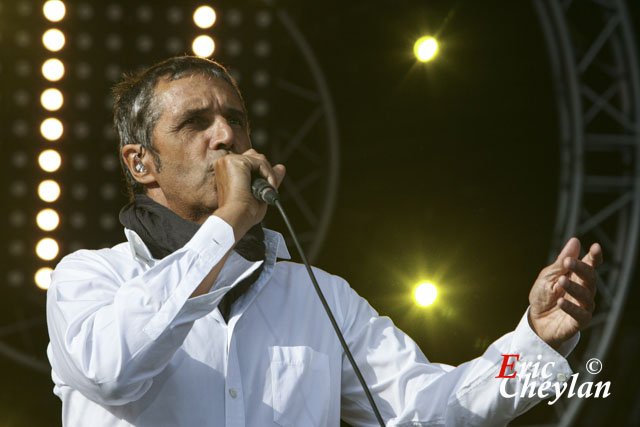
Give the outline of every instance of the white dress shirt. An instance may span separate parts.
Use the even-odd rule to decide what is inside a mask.
[[[265,229],[266,261],[259,279],[233,305],[227,325],[216,308],[225,293],[264,262],[248,262],[233,251],[208,294],[193,298],[188,298],[212,268],[234,245],[233,229],[219,217],[211,216],[184,247],[161,260],[154,259],[140,238],[132,230],[124,230],[128,241],[109,249],[79,251],[65,257],[55,269],[47,297],[47,313],[50,342],[47,352],[53,369],[54,391],[63,401],[62,419],[65,427],[136,426],[176,426],[199,427],[339,426],[340,417],[356,426],[374,426],[378,424],[302,265],[275,260],[289,257],[281,235]],[[386,317],[381,317],[340,278],[315,268],[315,274],[351,350],[371,390],[387,426],[432,426],[503,425],[538,402],[540,398],[503,398],[499,395],[501,354],[521,354],[519,364],[529,361],[554,362],[553,378],[569,378],[572,373],[565,359],[541,340],[530,328],[525,314],[515,331],[495,341],[482,356],[455,368],[429,362],[415,343]],[[523,387],[519,378],[508,380],[510,393]],[[563,352],[569,352],[578,340],[576,336]]]

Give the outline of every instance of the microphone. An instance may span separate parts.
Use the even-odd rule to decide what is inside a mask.
[[[252,193],[257,200],[261,201],[270,205],[274,205],[279,199],[278,194],[274,187],[269,184],[264,178],[259,177],[253,180],[251,187]]]

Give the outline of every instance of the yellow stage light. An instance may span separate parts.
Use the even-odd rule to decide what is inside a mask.
[[[43,137],[49,141],[53,141],[58,140],[62,136],[63,132],[63,126],[59,119],[53,118],[46,118],[41,124],[40,130]]]
[[[51,231],[57,228],[59,224],[59,215],[55,210],[46,208],[40,211],[37,216],[36,221],[38,225],[42,230],[47,231]]]
[[[65,36],[60,30],[56,29],[48,29],[43,35],[42,40],[43,44],[48,50],[56,52],[60,50],[64,47],[65,43]]]
[[[417,59],[422,62],[426,62],[430,60],[434,57],[437,52],[438,48],[438,44],[435,38],[428,36],[424,36],[417,40],[414,46],[414,53]]]
[[[43,91],[41,95],[41,103],[44,108],[50,111],[55,111],[61,108],[63,104],[64,100],[62,93],[60,90],[54,88],[50,88]]]
[[[61,162],[61,158],[60,154],[56,151],[51,149],[49,149],[42,152],[39,156],[38,161],[40,166],[44,171],[49,172],[54,172],[60,168]]]
[[[193,52],[198,56],[203,57],[210,57],[213,53],[215,49],[215,44],[212,38],[206,35],[202,35],[195,38],[192,45]]]
[[[416,302],[419,306],[425,307],[433,304],[436,299],[437,295],[437,288],[431,283],[426,282],[420,284],[415,288],[414,295]]]
[[[38,194],[40,198],[44,201],[49,202],[53,202],[57,200],[60,195],[61,190],[59,185],[56,181],[50,180],[43,180],[40,184],[38,188]]]
[[[43,267],[38,270],[35,275],[35,282],[37,286],[41,289],[46,290],[49,288],[51,280],[51,273],[54,271],[48,267]]]
[[[43,238],[37,243],[36,248],[36,254],[42,259],[47,261],[52,260],[57,256],[59,252],[59,248],[58,244],[55,239],[49,238]]]
[[[54,22],[58,22],[62,20],[65,16],[66,10],[65,6],[63,2],[58,0],[50,0],[45,3],[43,7],[43,13],[46,18],[50,21]]]
[[[205,29],[209,28],[213,26],[216,20],[216,14],[213,8],[206,6],[199,6],[195,11],[193,15],[193,19],[196,25],[201,28]]]
[[[42,69],[42,73],[45,78],[50,81],[57,81],[61,79],[64,75],[65,71],[64,64],[58,59],[53,58],[46,60],[43,64]]]

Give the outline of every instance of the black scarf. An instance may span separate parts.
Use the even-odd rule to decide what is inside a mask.
[[[185,245],[199,229],[200,225],[184,219],[166,207],[159,204],[144,194],[136,194],[133,201],[124,206],[120,212],[119,219],[122,225],[136,232],[149,249],[154,258],[161,259]],[[246,234],[234,247],[234,251],[249,261],[256,261],[265,260],[265,252],[264,233],[261,225],[257,224],[249,230]],[[228,321],[231,306],[258,278],[264,266],[264,262],[259,268],[229,291],[223,298],[218,307],[224,319]]]

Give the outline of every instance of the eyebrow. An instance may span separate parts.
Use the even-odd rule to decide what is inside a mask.
[[[189,109],[180,114],[176,120],[179,125],[181,123],[189,118],[205,113],[210,110],[209,106],[199,108]],[[228,115],[232,115],[241,117],[246,120],[247,116],[246,111],[242,110],[232,107],[227,107],[223,109],[223,114]]]

